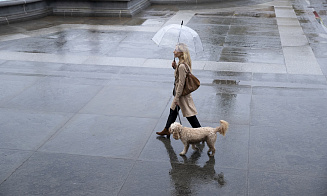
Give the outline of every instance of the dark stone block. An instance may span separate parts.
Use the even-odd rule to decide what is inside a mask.
[[[8,1],[0,2],[0,24],[9,24],[13,22],[16,22],[28,20],[45,16],[51,14],[51,9],[47,7],[47,5],[45,1],[39,0],[33,0],[27,1],[29,0],[25,1]]]
[[[101,16],[124,17],[130,17],[138,13],[150,5],[150,0],[67,0],[63,1],[53,0],[27,0],[25,1],[6,1],[0,2],[0,24],[9,24],[13,22],[17,22],[45,16],[53,14],[55,15],[74,16]]]
[[[126,17],[130,17],[134,15],[150,5],[150,2],[147,0],[114,0],[110,1],[106,0],[106,1],[83,0],[61,1],[55,0],[51,2],[51,6],[53,9],[53,14],[57,15],[82,16],[105,16]]]

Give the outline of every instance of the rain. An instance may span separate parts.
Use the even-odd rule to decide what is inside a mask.
[[[326,1],[302,0],[192,0],[188,1],[142,0],[143,4],[128,4],[133,13],[127,9],[119,11],[102,6],[111,1],[100,2],[85,0],[73,6],[65,1],[20,1],[0,0],[0,195],[197,195],[327,195],[327,77],[327,62]],[[173,52],[178,39],[166,44],[156,43],[153,39],[159,31],[170,26],[193,29],[202,50],[190,49],[193,73],[201,82],[200,88],[191,94],[198,112],[197,117],[203,127],[218,127],[220,120],[227,120],[231,126],[225,136],[219,134],[215,144],[216,152],[214,157],[207,156],[208,147],[207,143],[198,143],[196,151],[190,147],[185,156],[179,155],[184,146],[180,140],[157,135],[165,126],[173,98],[174,72],[172,68]],[[185,117],[179,112],[183,126],[192,127]]]

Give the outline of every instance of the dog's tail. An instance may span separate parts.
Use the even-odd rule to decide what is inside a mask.
[[[229,125],[230,124],[226,121],[222,120],[220,120],[220,124],[222,124],[220,126],[216,128],[216,132],[218,132],[222,135],[225,136],[226,133],[228,129]]]

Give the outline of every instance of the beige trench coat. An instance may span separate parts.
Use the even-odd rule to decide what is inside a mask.
[[[185,82],[186,75],[187,73],[187,69],[185,64],[179,64],[175,70],[175,96],[173,101],[171,105],[171,109],[174,110],[175,110],[176,106],[175,102],[177,102],[178,103],[184,117],[189,117],[193,116],[197,114],[197,111],[194,104],[193,99],[191,94],[190,94],[183,96],[182,95],[183,90]]]

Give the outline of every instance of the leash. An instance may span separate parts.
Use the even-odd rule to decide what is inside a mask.
[[[176,106],[177,112],[178,117],[181,125],[182,125],[181,119],[180,118],[179,111],[180,107],[178,106]]]

